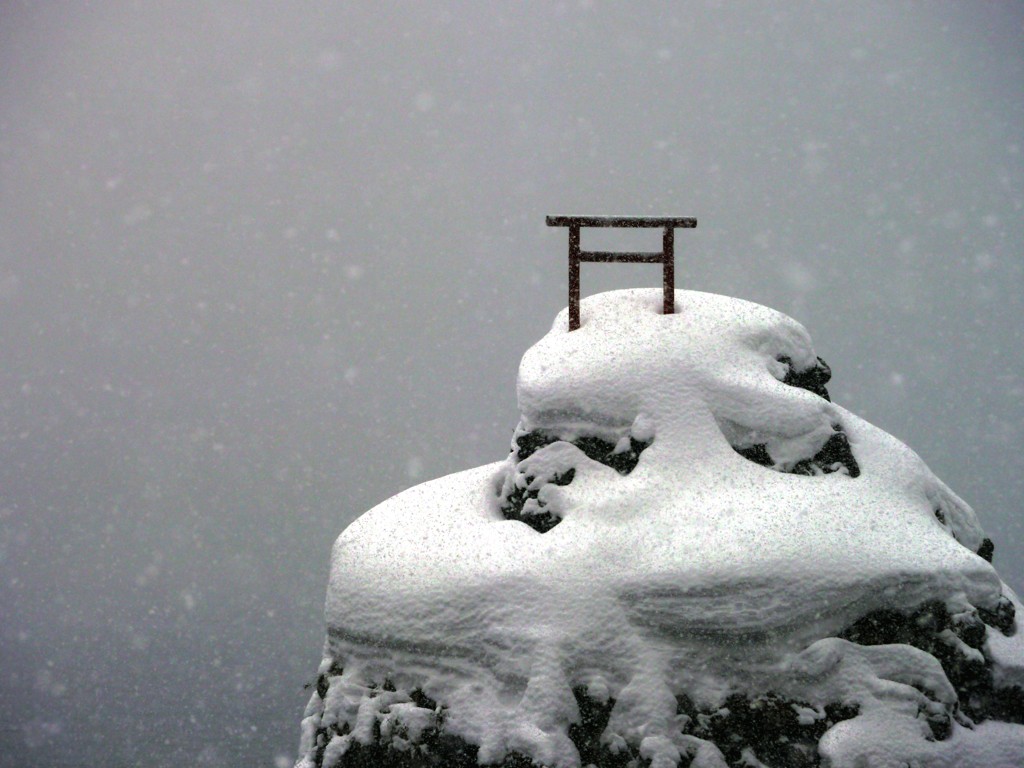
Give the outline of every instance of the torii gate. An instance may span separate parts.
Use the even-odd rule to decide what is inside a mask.
[[[580,216],[546,216],[546,224],[553,227],[569,227],[569,332],[580,328],[580,262],[662,263],[663,268],[664,315],[674,314],[674,228],[696,228],[697,218],[666,217]],[[580,227],[627,228],[663,228],[663,244],[661,253],[643,252],[583,251],[580,247]]]

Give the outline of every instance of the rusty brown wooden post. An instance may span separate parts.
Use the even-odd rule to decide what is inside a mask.
[[[664,257],[663,268],[663,314],[668,315],[674,314],[674,227],[666,225],[663,232],[663,247],[662,252]]]
[[[569,263],[568,267],[569,273],[569,330],[572,331],[580,328],[580,228],[579,224],[570,224],[569,229]]]
[[[671,217],[573,216],[547,216],[546,221],[548,226],[568,227],[569,231],[569,263],[568,268],[569,290],[569,331],[577,330],[580,326],[580,267],[582,262],[660,263],[663,267],[663,312],[667,315],[674,314],[674,228],[696,228],[697,220],[693,218]],[[664,228],[661,253],[586,251],[581,249],[580,234],[582,227],[647,228]]]

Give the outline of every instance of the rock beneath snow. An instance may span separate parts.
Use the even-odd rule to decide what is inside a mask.
[[[677,291],[677,314],[661,316],[659,291],[619,291],[585,299],[580,330],[567,333],[565,311],[523,359],[517,384],[521,417],[507,460],[425,483],[380,504],[348,527],[335,543],[326,608],[328,630],[324,662],[304,720],[299,768],[461,766],[584,768],[769,766],[773,768],[1024,765],[1024,636],[1017,631],[1018,600],[990,566],[993,547],[970,510],[905,445],[831,402],[826,386],[832,374],[800,325],[771,309],[711,294]]]
[[[520,427],[515,433],[509,459],[510,467],[502,483],[500,510],[505,519],[522,521],[540,533],[546,533],[561,521],[561,511],[557,504],[551,504],[552,492],[547,490],[551,486],[567,486],[575,477],[578,460],[586,457],[627,476],[636,466],[643,451],[651,443],[638,438],[632,429],[624,434],[552,434],[542,430],[526,431]]]

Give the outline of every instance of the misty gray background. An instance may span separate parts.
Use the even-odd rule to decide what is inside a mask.
[[[543,225],[548,213],[670,214],[699,217],[699,229],[677,233],[677,285],[746,298],[781,309],[805,324],[834,372],[833,399],[908,442],[977,512],[996,545],[996,565],[1012,587],[1024,588],[1021,311],[1024,292],[1024,6],[1015,3],[659,4],[29,2],[0,5],[0,766],[290,766],[322,642],[321,613],[331,542],[353,516],[418,481],[503,458],[517,419],[514,384],[519,358],[566,302],[566,233]],[[583,271],[583,293],[659,282],[658,267],[588,265]]]

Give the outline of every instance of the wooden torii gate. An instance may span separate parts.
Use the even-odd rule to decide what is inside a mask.
[[[580,328],[580,264],[584,262],[659,263],[663,265],[664,315],[674,314],[674,228],[696,228],[697,218],[669,217],[579,216],[546,216],[546,224],[552,227],[569,227],[569,332]],[[663,243],[661,252],[583,251],[580,246],[580,231],[582,227],[623,228],[663,228]]]

